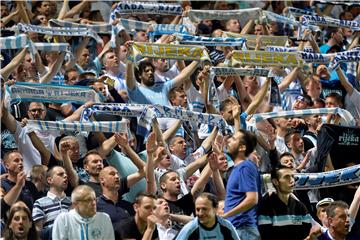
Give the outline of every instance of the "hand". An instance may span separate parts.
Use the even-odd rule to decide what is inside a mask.
[[[28,120],[29,119],[25,118],[21,120],[20,125],[22,128],[26,126],[28,124]]]
[[[233,118],[239,118],[241,111],[241,107],[238,103],[237,105],[233,105],[232,108],[232,114]]]
[[[148,137],[148,139],[146,143],[146,149],[148,153],[148,154],[152,154],[157,150],[158,146],[156,140],[156,134],[153,132],[151,132]]]
[[[154,162],[159,162],[164,158],[167,153],[166,148],[162,146],[161,146],[157,148],[155,152],[155,158]]]
[[[222,135],[218,134],[215,139],[214,143],[212,145],[213,151],[218,154],[222,152],[223,152],[223,147],[225,146],[223,146],[225,142],[224,141],[224,137]]]
[[[134,43],[134,41],[129,41],[125,42],[124,46],[126,47],[127,51],[127,57],[131,56],[133,51],[132,50],[132,46]]]
[[[85,109],[86,108],[89,108],[93,106],[95,104],[91,101],[87,102],[83,105],[81,106]]]
[[[20,171],[17,175],[16,180],[16,185],[20,186],[21,188],[24,187],[26,178],[26,175],[24,171]]]
[[[210,168],[212,171],[216,171],[218,168],[218,161],[217,154],[213,152],[211,153],[210,153],[208,157],[208,161]]]
[[[65,142],[61,142],[60,145],[60,149],[61,155],[67,155],[70,150],[71,146],[70,142],[68,141],[63,141]]]
[[[268,135],[268,142],[270,146],[271,150],[275,149],[275,142],[277,134],[276,128],[275,130],[273,127],[271,131],[270,129],[270,133]]]
[[[232,58],[233,54],[232,50],[231,52],[230,52],[226,55],[226,59],[230,60]]]
[[[128,146],[129,146],[128,136],[127,133],[116,133],[114,134],[116,143],[121,147],[124,148]]]
[[[0,180],[6,179],[9,175],[8,173],[3,173],[5,174],[0,175]]]
[[[157,220],[156,216],[152,214],[153,215],[148,216],[147,219],[147,228],[153,230],[155,229],[156,224],[156,220]]]

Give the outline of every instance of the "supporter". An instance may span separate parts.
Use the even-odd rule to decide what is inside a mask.
[[[174,239],[178,231],[173,228],[172,224],[170,210],[169,206],[166,200],[162,196],[158,196],[156,199],[156,209],[154,210],[154,214],[156,217],[156,225],[159,237],[160,240]]]
[[[101,189],[100,185],[99,176],[101,171],[104,167],[103,159],[102,158],[97,152],[98,151],[91,150],[87,152],[88,153],[84,156],[84,160],[83,162],[85,171],[89,174],[90,178],[87,182],[84,182],[80,181],[80,185],[84,184],[90,186],[94,190],[97,197],[101,196]]]
[[[242,130],[237,132],[227,140],[227,150],[234,162],[234,167],[229,177],[226,189],[225,205],[223,217],[228,219],[234,226],[236,228],[240,238],[251,239],[260,239],[260,237],[257,226],[256,221],[257,220],[256,207],[261,196],[261,184],[260,176],[255,163],[248,159],[249,156],[253,151],[256,145],[256,138],[248,132]]]
[[[46,196],[35,201],[34,206],[32,213],[32,218],[35,225],[38,233],[42,239],[51,239],[53,223],[54,223],[56,217],[62,212],[66,212],[70,209],[71,203],[71,199],[65,195],[65,191],[68,185],[68,181],[66,173],[64,168],[59,166],[55,166],[48,170],[47,174],[47,180],[50,188]]]
[[[341,30],[341,28],[331,27],[331,28],[329,27],[327,31],[327,35],[328,39],[327,43],[321,46],[320,48],[320,52],[323,53],[328,53],[329,49],[334,46],[337,45],[341,47],[343,44],[343,34]]]
[[[39,197],[35,197],[38,199],[38,198],[46,196],[46,191],[48,187],[47,183],[46,174],[48,170],[48,167],[44,165],[34,165],[31,170],[30,175],[31,182],[33,183],[37,190],[39,194]]]
[[[71,195],[71,201],[74,207],[73,209],[66,213],[62,213],[56,217],[53,227],[52,235],[52,239],[81,239],[81,237],[91,239],[97,238],[100,239],[114,239],[114,231],[109,216],[105,213],[97,212],[96,205],[96,198],[95,193],[90,186],[81,185],[74,189]]]
[[[4,193],[9,193],[13,187],[21,191],[14,190],[18,193],[15,199],[22,201],[27,205],[29,209],[32,209],[35,200],[34,197],[35,196],[38,196],[36,187],[34,185],[31,181],[25,181],[25,177],[26,175],[24,171],[23,160],[22,154],[17,150],[11,151],[4,155],[3,161],[8,174],[5,178],[1,179],[1,188]]]
[[[274,169],[271,174],[272,181],[276,189],[276,193],[265,195],[259,206],[258,214],[259,214],[258,222],[261,239],[287,239],[291,235],[293,239],[304,239],[309,234],[311,227],[311,217],[305,206],[291,195],[295,183],[293,170],[287,167],[280,167]]]
[[[328,228],[329,228],[329,225],[327,216],[326,209],[329,205],[331,203],[335,201],[331,198],[325,198],[321,200],[316,204],[317,214],[317,216],[320,221],[322,226]]]
[[[134,203],[134,209],[136,213],[135,216],[120,224],[115,227],[115,231],[116,239],[158,239],[158,232],[156,226],[156,218],[152,211],[155,209],[155,196],[150,194],[139,194],[136,199]]]
[[[197,198],[195,202],[195,209],[197,217],[185,225],[179,233],[175,239],[199,239],[203,238],[224,239],[240,239],[233,225],[228,221],[216,215],[216,209],[218,206],[218,202],[215,195],[207,193],[201,193]]]
[[[31,216],[31,212],[27,206],[22,202],[18,202],[10,208],[9,217],[5,229],[4,236],[3,234],[4,239],[16,239],[37,240],[41,238],[36,233],[35,227],[32,223]]]

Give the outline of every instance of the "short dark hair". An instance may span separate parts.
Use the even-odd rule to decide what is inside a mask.
[[[283,158],[284,157],[288,156],[293,158],[294,159],[295,159],[294,155],[289,152],[285,152],[283,153],[279,156],[279,160]]]
[[[83,165],[85,166],[88,162],[88,157],[91,155],[99,155],[101,158],[101,155],[96,151],[98,150],[93,149],[89,151],[85,154],[85,155],[83,159]]]
[[[335,201],[331,203],[327,206],[326,211],[328,217],[334,217],[335,215],[335,209],[338,208],[348,209],[349,207],[349,206],[346,202],[342,201]]]
[[[135,72],[134,72],[136,79],[139,83],[141,83],[140,76],[142,74],[146,67],[150,66],[154,70],[155,68],[153,64],[149,61],[142,61],[138,64],[138,68],[135,68]]]
[[[178,86],[176,87],[175,87],[171,89],[170,90],[168,93],[168,99],[171,100],[171,99],[176,97],[176,92],[182,93],[180,92],[185,92],[183,87],[182,86]]]
[[[301,132],[299,130],[295,129],[291,129],[285,134],[284,139],[286,146],[292,136],[295,134],[300,134],[301,136]]]
[[[293,171],[292,169],[286,166],[279,164],[277,166],[271,169],[271,179],[278,179],[278,176],[279,178],[278,172],[283,169],[288,169],[292,171]]]
[[[155,195],[150,193],[142,192],[140,192],[136,197],[134,201],[134,203],[140,204],[143,198],[145,197],[154,198],[152,199],[157,199]]]
[[[6,152],[4,156],[3,157],[3,161],[5,165],[9,160],[10,155],[13,153],[18,153],[22,155],[20,151],[16,149]]]
[[[244,135],[240,141],[240,145],[245,145],[246,147],[246,149],[244,153],[247,158],[254,150],[257,144],[257,140],[255,135],[252,133],[248,131],[242,129],[238,130]]]
[[[211,203],[213,208],[217,208],[218,206],[218,200],[216,196],[214,194],[206,192],[204,192],[200,194],[197,198],[204,198],[208,199]]]
[[[334,98],[338,104],[342,106],[342,97],[339,93],[335,92],[333,92],[329,93],[327,96],[326,94],[326,98]]]
[[[230,98],[228,98],[224,99],[224,100],[220,102],[220,111],[224,111],[226,107],[230,104],[232,104],[232,102]]]
[[[54,171],[54,169],[60,167],[58,168],[63,168],[65,171],[65,168],[64,167],[59,165],[54,165],[56,166],[53,166],[49,169],[48,170],[46,173],[46,179],[50,177],[53,177]]]
[[[167,175],[170,173],[174,173],[173,172],[177,174],[178,175],[179,175],[176,171],[172,170],[169,170],[167,171],[160,176],[159,182],[160,184],[164,182],[166,182],[167,178],[168,179]],[[163,191],[164,191],[164,189],[160,189]]]

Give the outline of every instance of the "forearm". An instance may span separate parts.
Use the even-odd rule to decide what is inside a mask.
[[[17,2],[19,10],[19,15],[21,19],[22,19],[25,24],[30,24],[30,16],[29,16],[26,8],[25,5],[22,5],[26,2]]]
[[[146,191],[149,193],[155,194],[156,192],[156,187],[154,171],[154,164],[153,153],[149,152],[147,152],[147,159],[146,168],[145,173],[146,171]]]
[[[153,228],[146,228],[146,229],[142,238],[142,240],[151,240],[152,238],[153,233],[155,229],[155,227]]]
[[[134,74],[134,64],[130,61],[127,62],[126,71],[126,84],[129,90],[133,90],[135,87],[136,86]]]
[[[17,54],[11,61],[11,62],[1,69],[0,72],[1,75],[4,79],[6,81],[10,75],[15,69],[19,64],[20,63],[22,62],[26,55],[27,51],[27,49],[25,48]]]
[[[196,69],[198,65],[198,62],[194,61],[191,64],[182,70],[180,74],[176,77],[175,76],[174,83],[174,87],[179,86],[185,82],[194,72]]]
[[[51,155],[50,151],[47,149],[43,143],[38,137],[35,132],[31,132],[27,134],[29,136],[31,141],[33,145],[39,152],[41,157],[41,161],[42,165],[48,166]]]
[[[293,69],[290,74],[285,77],[278,86],[279,87],[279,91],[282,92],[292,83],[290,82],[293,82],[297,76],[299,68],[297,67]]]
[[[351,216],[354,220],[356,217],[359,209],[360,203],[360,188],[358,187],[356,191],[352,202],[349,208],[349,212],[350,218]]]
[[[207,162],[207,159],[208,155],[205,155],[192,162],[186,166],[186,178],[187,178],[193,175],[196,170],[197,170]]]
[[[18,199],[22,190],[22,186],[18,184],[15,184],[15,186],[9,190],[9,192],[4,195],[3,199],[7,205],[8,204],[10,206],[14,204]]]
[[[252,18],[251,20],[247,22],[243,29],[241,30],[240,34],[249,34],[254,27],[254,21]]]
[[[265,97],[269,87],[270,83],[270,78],[267,78],[264,84],[257,94],[255,96],[253,100],[249,106],[246,110],[246,113],[249,115],[255,113],[258,107],[262,102],[264,98]]]
[[[64,18],[71,18],[75,15],[81,12],[83,9],[88,3],[87,1],[81,1],[81,2],[68,11],[65,15]]]
[[[154,131],[156,135],[156,139],[157,143],[161,146],[165,146],[166,144],[166,142],[160,129],[159,126],[157,119],[155,119],[157,118],[153,119],[152,123],[153,131]]]
[[[176,123],[174,124],[169,128],[162,134],[164,141],[166,142],[172,138],[176,133],[177,131],[180,127],[182,123],[182,120],[176,120]]]
[[[57,19],[60,20],[64,19],[65,16],[67,11],[68,11],[69,7],[68,4],[69,0],[64,0],[61,8]]]
[[[338,67],[337,66],[336,71],[339,77],[339,79],[342,85],[345,89],[347,93],[351,96],[353,92],[353,87],[348,81],[341,68],[342,67]]]
[[[108,139],[102,142],[102,143],[97,149],[98,152],[101,157],[105,159],[109,154],[116,146],[117,144],[115,140],[115,136],[113,135]]]
[[[213,130],[209,136],[204,140],[201,146],[205,149],[205,152],[207,152],[210,148],[211,147],[213,142],[214,142],[218,132],[218,128],[216,125]]]
[[[77,174],[77,173],[74,168],[71,160],[68,154],[61,154],[62,159],[64,164],[64,168],[68,177],[70,183],[73,188],[75,188],[79,183],[79,178]]]
[[[242,108],[245,109],[248,107],[252,100],[251,99],[243,84],[242,80],[239,76],[235,76],[234,82],[240,99],[240,102],[241,106],[245,106]]]
[[[64,60],[65,54],[66,53],[62,52],[57,59],[50,67],[49,72],[44,75],[40,80],[39,82],[42,83],[49,83],[60,69]]]
[[[233,216],[242,212],[244,212],[248,210],[257,204],[257,199],[254,199],[247,196],[247,197],[234,208],[225,213],[223,216],[225,218]]]
[[[209,177],[210,177],[212,172],[209,166],[209,164],[207,164],[201,173],[200,177],[197,180],[191,190],[191,193],[194,199],[196,199],[202,191],[203,191],[204,187],[208,181]]]
[[[223,200],[225,199],[226,194],[226,190],[220,173],[219,170],[215,170],[217,171],[213,171],[213,179],[215,186],[218,199]]]
[[[128,145],[122,149],[126,150],[125,151],[125,152],[130,159],[139,170],[139,171],[143,171],[145,164],[134,150]]]

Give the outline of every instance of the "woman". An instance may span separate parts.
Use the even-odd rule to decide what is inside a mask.
[[[39,239],[37,234],[35,228],[32,223],[31,213],[27,206],[22,202],[17,202],[10,208],[8,220],[5,227],[4,236],[4,240],[10,240],[14,239],[19,240],[35,240]]]

